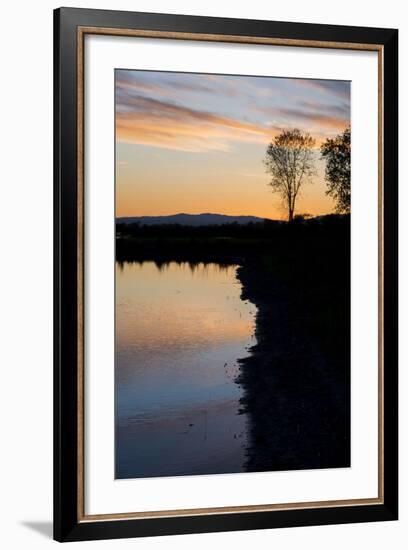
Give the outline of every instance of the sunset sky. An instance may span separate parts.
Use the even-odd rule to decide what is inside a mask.
[[[166,215],[183,212],[196,214],[206,212],[235,215],[253,215],[276,219],[286,218],[286,213],[278,195],[274,194],[268,185],[269,177],[263,164],[266,148],[273,137],[284,129],[295,128],[309,132],[316,140],[316,174],[313,184],[304,186],[295,211],[315,215],[332,212],[334,208],[333,200],[325,195],[324,168],[318,149],[322,141],[343,131],[350,122],[350,82],[163,72],[116,70],[116,216]]]

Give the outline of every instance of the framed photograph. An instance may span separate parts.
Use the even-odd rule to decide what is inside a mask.
[[[392,520],[397,516],[397,30],[63,8],[55,11],[54,75],[55,96],[55,404],[54,519],[56,540],[64,541]]]

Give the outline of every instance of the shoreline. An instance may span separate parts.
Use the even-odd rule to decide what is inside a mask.
[[[343,353],[339,353],[338,346],[324,346],[324,334],[319,334],[312,320],[317,309],[309,309],[307,302],[288,285],[268,271],[261,269],[257,260],[251,260],[237,268],[237,276],[242,286],[242,299],[249,299],[257,308],[255,326],[256,344],[249,350],[250,355],[239,360],[241,372],[236,381],[243,386],[244,396],[241,400],[242,412],[246,414],[248,423],[247,471],[276,471],[283,470],[350,467],[349,359],[347,339],[344,334]]]

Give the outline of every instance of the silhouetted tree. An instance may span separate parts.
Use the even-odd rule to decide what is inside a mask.
[[[344,132],[331,139],[327,139],[321,147],[321,155],[326,161],[325,177],[328,187],[326,194],[332,196],[336,202],[336,211],[339,213],[350,213],[350,207],[351,198],[350,169],[351,139],[350,126]]]
[[[315,144],[315,140],[307,133],[302,133],[297,129],[284,131],[275,137],[273,141],[268,145],[264,162],[265,163],[267,172],[271,174],[271,180],[269,184],[275,192],[280,194],[287,209],[288,213],[288,220],[292,222],[294,215],[296,198],[302,185],[310,180],[315,171],[314,169],[313,148]]]

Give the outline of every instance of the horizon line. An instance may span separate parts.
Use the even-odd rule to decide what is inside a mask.
[[[175,212],[177,213],[165,214],[153,214],[131,215],[124,215],[116,216],[115,214],[115,219],[132,218],[164,218],[184,215],[185,216],[192,216],[196,217],[205,215],[212,216],[235,217],[242,217],[257,218],[262,220],[279,221],[286,221],[285,219],[271,218],[264,216],[255,215],[251,214],[224,214],[213,212],[190,213],[186,212]],[[314,214],[304,213],[300,212],[300,213],[294,215],[305,216],[311,218],[334,215],[347,215],[345,214],[340,214],[336,212],[330,212],[318,214]]]

